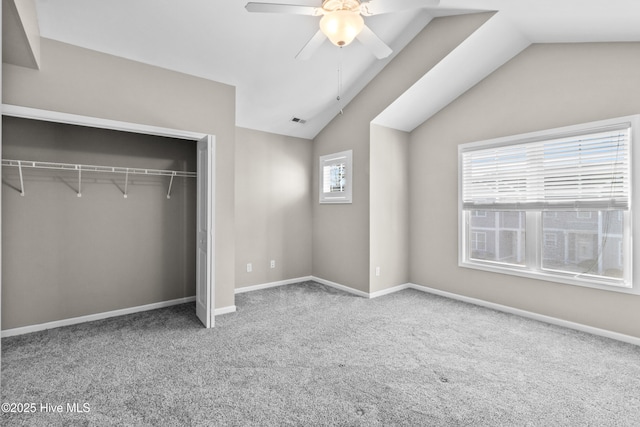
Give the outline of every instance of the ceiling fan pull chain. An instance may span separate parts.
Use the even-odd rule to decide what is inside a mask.
[[[341,100],[342,86],[342,68],[343,58],[342,47],[339,47],[339,53],[338,74],[338,89],[337,100],[340,108],[339,113],[343,114],[342,104]]]

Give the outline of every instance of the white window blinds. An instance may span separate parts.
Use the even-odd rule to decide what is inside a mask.
[[[631,125],[626,123],[611,127],[588,130],[577,134],[565,135],[542,140],[514,141],[510,144],[502,143],[496,146],[469,147],[461,151],[461,190],[463,209],[524,210],[553,210],[584,209],[595,210],[628,209],[630,204],[630,149]]]

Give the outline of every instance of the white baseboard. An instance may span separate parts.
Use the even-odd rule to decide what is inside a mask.
[[[416,290],[464,302],[531,319],[584,332],[640,346],[640,338],[590,326],[561,319],[536,313],[507,306],[461,295],[410,283],[406,287]]]
[[[310,280],[338,289],[342,291],[366,298],[372,299],[407,289],[412,289],[445,297],[500,311],[551,324],[568,328],[640,346],[640,338],[619,333],[544,315],[465,296],[412,283],[408,283],[371,293],[364,292],[347,286],[314,276],[300,278],[252,286],[236,289],[236,293],[246,292]]]
[[[406,284],[398,285],[397,286],[378,291],[369,294],[369,298],[375,298],[386,295],[406,289],[410,288],[411,284],[407,283]]]
[[[343,285],[320,278],[313,276],[312,275],[311,280],[341,290],[345,292],[360,296],[365,298],[372,299],[410,288],[411,284],[407,283],[378,291],[371,293],[366,292],[362,291]]]
[[[640,346],[640,338],[540,314],[449,292],[425,286],[409,283],[371,293],[361,291],[327,280],[313,276],[306,276],[298,278],[239,288],[235,290],[236,294],[302,282],[311,280],[340,290],[349,293],[366,298],[375,298],[411,288],[420,291],[520,316],[527,318],[616,340]],[[193,296],[139,306],[88,315],[22,327],[4,330],[0,333],[2,338],[98,320],[162,308],[196,301]],[[215,316],[236,312],[236,305],[214,309]]]
[[[313,280],[312,276],[306,276],[302,277],[289,279],[261,284],[242,287],[235,289],[234,293],[236,294],[254,291],[266,289],[270,288],[302,282],[306,281]]]
[[[370,298],[370,294],[365,292],[361,291],[324,279],[314,276],[305,276],[296,278],[273,282],[255,285],[247,286],[235,289],[235,294],[243,293],[261,290],[280,286],[287,285],[309,281],[314,281],[339,290],[366,298]],[[402,285],[406,288],[409,285]],[[379,292],[385,292],[384,290]]]
[[[324,279],[313,276],[311,276],[311,280],[312,280],[325,285],[331,287],[338,289],[342,291],[363,297],[370,298],[370,294],[347,286],[343,285]]]
[[[310,278],[315,281],[340,290],[367,298],[374,298],[411,288],[420,291],[453,299],[496,310],[547,323],[592,334],[640,346],[640,338],[582,324],[523,310],[457,294],[411,283],[400,285],[372,293],[368,293],[361,291],[333,282],[313,276]]]
[[[230,306],[217,308],[214,310],[214,316],[222,315],[230,313],[236,312],[236,306],[234,305]]]
[[[4,330],[0,333],[2,338],[50,329],[104,319],[146,311],[187,303],[196,301],[194,296],[176,299],[122,309],[82,316],[65,319],[33,325]]]

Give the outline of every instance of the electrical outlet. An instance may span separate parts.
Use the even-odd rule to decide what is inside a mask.
[[[380,268],[378,265],[375,269],[375,274],[376,276],[380,276]]]
[[[252,264],[250,263],[248,263],[246,268],[248,273],[252,272]]]
[[[276,262],[275,260],[271,260],[270,263],[270,268],[273,269],[276,267]]]

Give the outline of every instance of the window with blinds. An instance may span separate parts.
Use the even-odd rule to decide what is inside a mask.
[[[515,136],[459,145],[460,265],[606,289],[632,289],[631,270],[632,142],[639,116],[634,116]]]

